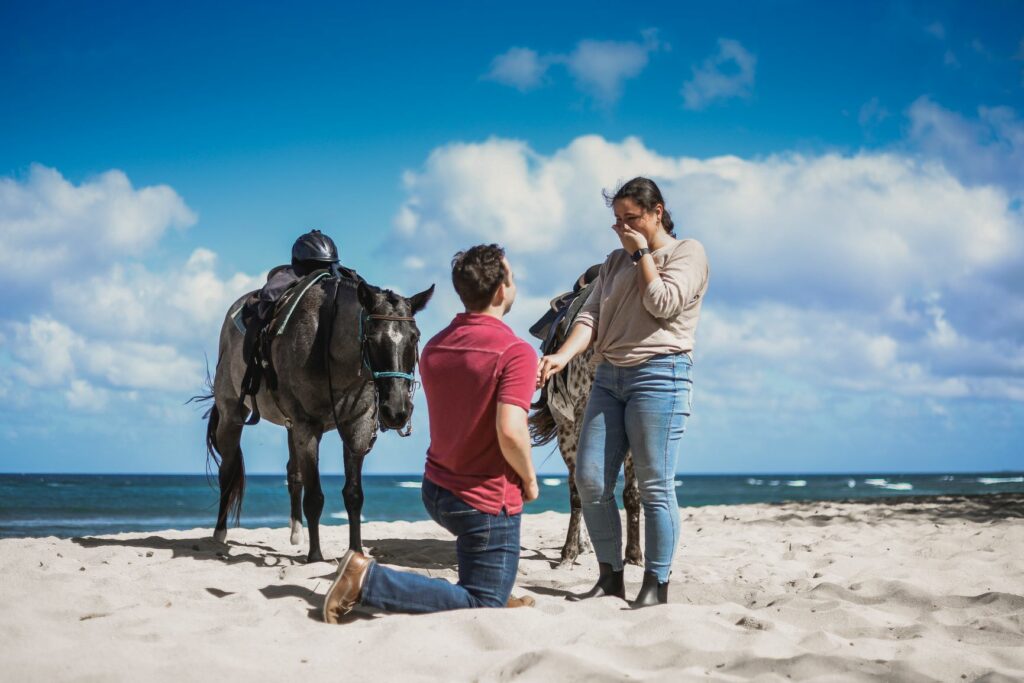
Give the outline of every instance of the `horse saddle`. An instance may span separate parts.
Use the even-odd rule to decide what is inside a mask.
[[[581,309],[589,297],[601,265],[596,263],[577,279],[573,290],[562,294],[552,300],[549,309],[529,330],[532,335],[542,340],[541,347],[542,356],[556,352],[567,336]],[[542,395],[537,405],[545,403],[552,412],[558,414],[562,423],[572,422],[574,418],[574,407],[568,400],[569,392],[564,390],[566,379],[566,373],[562,372],[551,378],[542,390]]]
[[[290,283],[275,302],[271,315],[264,321],[266,328],[278,323],[275,335],[283,333],[286,323],[281,317],[286,308],[290,313],[284,315],[287,319],[311,285],[332,275],[338,277],[343,284],[357,285],[363,279],[355,270],[336,264],[333,268],[316,270],[301,278],[296,278],[294,282]],[[241,334],[246,334],[248,326],[254,322],[258,322],[254,314],[259,302],[259,290],[250,294],[230,315],[232,322]],[[268,277],[272,276],[280,267],[273,269]]]
[[[355,270],[334,263],[330,268],[316,270],[288,284],[274,303],[270,315],[262,320],[256,313],[259,302],[259,292],[253,292],[231,316],[236,328],[244,335],[243,352],[247,365],[242,384],[239,401],[243,403],[246,396],[251,396],[252,413],[246,424],[256,424],[260,419],[255,397],[265,376],[269,388],[277,389],[277,375],[272,362],[272,343],[274,338],[283,334],[295,310],[302,299],[313,286],[331,278],[337,278],[340,285],[357,286],[362,279]],[[257,329],[249,329],[251,325],[257,325]]]
[[[541,349],[543,355],[555,352],[565,338],[579,311],[585,303],[592,289],[591,285],[597,277],[601,264],[594,264],[578,278],[572,290],[564,293],[551,300],[549,309],[529,330],[532,336],[542,340]]]

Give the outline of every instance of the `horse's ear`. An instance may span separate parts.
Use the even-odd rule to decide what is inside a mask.
[[[375,299],[372,291],[365,281],[360,281],[358,286],[357,293],[358,301],[365,310],[370,311],[374,309]]]
[[[413,315],[414,315],[424,309],[434,293],[435,286],[433,283],[428,289],[415,295],[409,299]]]

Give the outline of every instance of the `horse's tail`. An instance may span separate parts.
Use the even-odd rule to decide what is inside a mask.
[[[532,445],[541,446],[550,442],[557,436],[557,426],[548,404],[548,395],[546,386],[542,391],[540,397],[537,402],[531,404],[532,411],[528,418],[528,424]]]
[[[207,474],[208,480],[212,474],[211,461],[219,467],[221,462],[218,448],[216,442],[216,432],[220,417],[215,401],[215,391],[209,369],[207,357],[206,374],[204,384],[205,392],[200,394],[191,396],[185,403],[210,404],[202,418],[208,421],[206,435],[207,457]]]
[[[245,488],[245,469],[243,455],[241,449],[237,449],[236,457],[229,459],[225,465],[220,452],[216,437],[220,419],[220,413],[215,404],[209,409],[206,439],[208,457],[207,462],[208,475],[210,473],[211,463],[215,463],[218,469],[222,497],[226,496],[227,503],[225,508],[232,524],[238,527]]]
[[[218,448],[216,442],[216,432],[220,417],[215,401],[215,392],[213,380],[211,376],[207,356],[206,363],[206,377],[203,384],[206,391],[200,394],[191,396],[185,403],[210,404],[202,418],[207,420],[206,444],[207,448],[207,474],[208,480],[212,473],[211,461],[219,467],[221,462]]]
[[[207,457],[206,464],[208,481],[211,477],[214,464],[220,475],[221,493],[227,495],[227,510],[232,521],[238,526],[245,486],[245,472],[242,451],[238,449],[237,457],[230,460],[228,465],[229,471],[223,471],[223,461],[216,437],[221,415],[216,405],[212,379],[207,368],[206,393],[190,397],[188,403],[212,403],[202,418],[207,419],[206,440]]]
[[[206,433],[207,461],[207,470],[208,478],[212,473],[211,463],[215,464],[219,470],[221,463],[221,458],[218,446],[216,440],[216,432],[219,425],[220,415],[215,404],[207,412],[206,417],[208,422]]]

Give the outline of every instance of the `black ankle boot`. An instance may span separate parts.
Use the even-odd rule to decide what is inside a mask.
[[[599,577],[597,582],[590,590],[585,593],[567,596],[567,600],[574,601],[597,597],[612,596],[624,599],[624,591],[623,570],[616,571],[612,569],[611,565],[607,563],[599,563]]]
[[[666,604],[668,601],[668,581],[664,582],[659,582],[657,575],[652,572],[645,572],[642,585],[636,599],[630,603],[631,607],[635,609],[661,604]]]

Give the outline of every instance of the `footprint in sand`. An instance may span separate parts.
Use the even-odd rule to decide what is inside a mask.
[[[764,631],[772,628],[772,624],[750,616],[743,616],[734,624],[750,630],[760,630]]]

